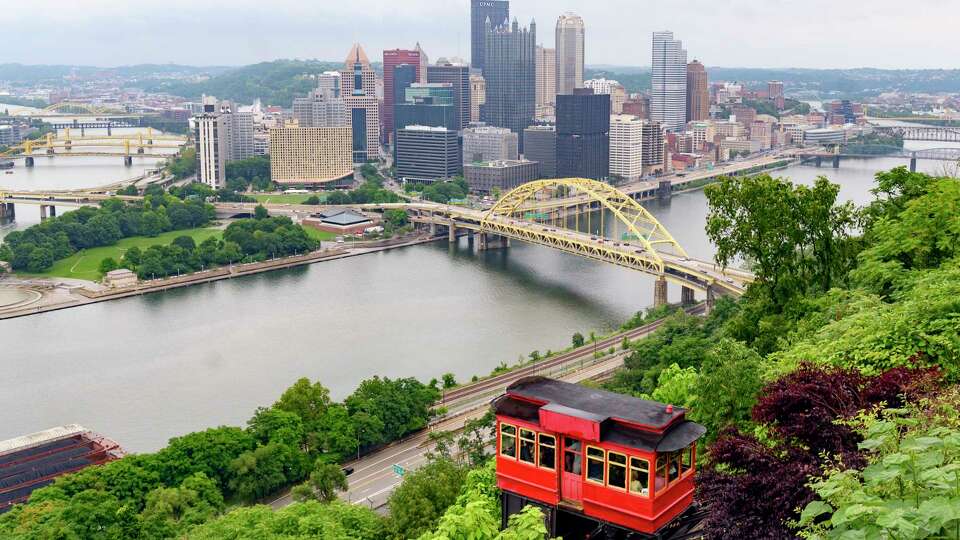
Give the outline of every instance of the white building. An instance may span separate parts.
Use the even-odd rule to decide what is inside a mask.
[[[626,91],[623,85],[617,81],[602,78],[588,80],[584,82],[584,87],[592,89],[595,94],[606,94],[611,96],[611,114],[623,114],[623,105],[626,100]]]
[[[645,122],[636,116],[618,114],[611,116],[610,124],[609,169],[611,176],[615,176],[630,180],[639,179],[643,174],[643,137],[644,131],[643,127]]]
[[[477,126],[468,128],[463,131],[463,164],[479,162],[500,161],[512,161],[518,159],[519,136],[509,129],[489,126]]]
[[[203,113],[193,118],[194,135],[198,164],[198,180],[216,189],[225,187],[225,171],[227,162],[245,159],[256,155],[255,146],[254,111],[248,110],[243,112],[234,104],[228,101],[218,102],[214,96],[202,96]]]
[[[653,32],[652,55],[652,74],[650,108],[650,120],[657,122],[661,122],[665,128],[674,132],[682,132],[686,123],[687,56],[681,41],[675,40],[672,31]]]
[[[703,150],[704,144],[709,143],[713,143],[716,132],[716,125],[711,121],[699,121],[689,123],[689,131],[692,137],[692,151],[699,152]]]

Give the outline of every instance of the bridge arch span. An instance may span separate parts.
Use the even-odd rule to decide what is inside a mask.
[[[537,195],[543,193],[555,193],[561,190],[568,191],[565,195],[583,195],[586,203],[597,203],[612,214],[617,221],[624,226],[631,236],[631,240],[639,243],[656,271],[662,274],[666,270],[662,254],[666,254],[677,257],[687,257],[687,253],[660,222],[645,208],[627,194],[604,182],[581,178],[541,180],[525,183],[504,195],[484,216],[481,222],[481,230],[492,230],[503,226],[504,220],[525,220],[523,213],[537,209]]]
[[[91,114],[95,115],[100,114],[123,113],[124,111],[86,103],[71,102],[65,101],[50,105],[44,108],[41,112],[48,113],[71,114]]]

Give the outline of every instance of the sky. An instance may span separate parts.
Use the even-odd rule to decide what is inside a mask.
[[[430,58],[459,57],[469,60],[469,0],[164,0],[158,3],[109,0],[33,0],[29,2],[5,2],[0,11],[3,28],[0,63],[96,65],[111,66],[147,63],[173,63],[193,65],[241,65],[283,58],[342,60],[355,40],[361,43],[373,61],[387,48],[411,48],[419,41]],[[511,13],[525,25],[534,17],[538,24],[538,41],[552,48],[556,18],[566,10],[584,17],[586,28],[586,64],[650,65],[650,33],[656,30],[672,30],[684,43],[689,59],[699,58],[705,65],[730,67],[881,68],[960,68],[960,33],[955,30],[960,17],[960,0],[638,0],[511,0]]]

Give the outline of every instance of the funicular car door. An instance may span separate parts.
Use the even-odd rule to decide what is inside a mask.
[[[583,445],[581,440],[569,437],[564,437],[563,468],[561,482],[561,498],[565,500],[574,501],[578,502],[582,500],[582,479]]]

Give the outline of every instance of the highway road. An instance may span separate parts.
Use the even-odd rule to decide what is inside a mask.
[[[393,465],[399,465],[407,471],[416,470],[427,461],[427,453],[434,449],[429,436],[431,432],[460,431],[468,421],[482,417],[486,413],[490,401],[504,392],[507,386],[521,378],[533,375],[543,375],[574,383],[606,376],[622,365],[628,352],[619,350],[624,336],[631,340],[642,339],[663,325],[661,320],[639,328],[597,340],[596,344],[589,343],[582,347],[512,371],[455,389],[447,393],[440,405],[446,406],[450,412],[446,418],[424,430],[381,450],[344,464],[355,471],[348,477],[349,489],[340,495],[343,500],[377,509],[384,507],[391,493],[403,479],[393,471]],[[273,508],[282,508],[294,502],[289,491],[268,502]],[[593,351],[604,351],[616,346],[618,353],[596,359]],[[703,314],[705,307],[702,303],[687,310],[690,314]]]

